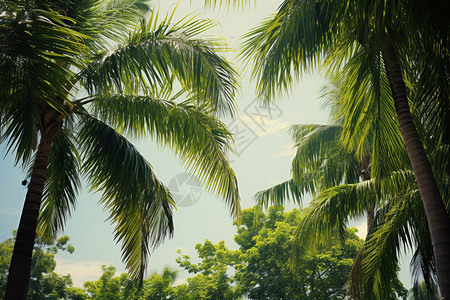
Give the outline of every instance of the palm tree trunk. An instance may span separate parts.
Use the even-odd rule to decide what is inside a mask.
[[[399,122],[400,129],[419,189],[426,214],[433,245],[433,249],[436,263],[436,268],[440,291],[443,299],[450,300],[450,219],[442,200],[431,166],[416,129],[411,115],[407,96],[407,92],[405,83],[402,77],[402,72],[397,54],[391,41],[387,39],[386,51],[382,54],[385,64]]]
[[[34,246],[35,236],[45,181],[52,140],[56,133],[58,128],[58,123],[53,121],[46,129],[41,131],[42,135],[35,159],[32,173],[18,229],[9,271],[5,300],[13,299],[16,300],[25,300],[27,296],[31,270],[32,254]]]

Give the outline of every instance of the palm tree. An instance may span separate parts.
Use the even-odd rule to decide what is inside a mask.
[[[379,199],[373,197],[368,201],[354,201],[346,198],[347,193],[328,206],[329,199],[323,195],[339,194],[343,187],[357,185],[361,180],[362,184],[370,180],[371,165],[370,154],[374,152],[368,148],[368,152],[360,162],[356,157],[356,152],[348,153],[343,146],[341,139],[342,127],[337,125],[294,125],[291,129],[297,151],[292,163],[292,178],[286,182],[257,193],[255,197],[259,207],[266,207],[270,204],[283,205],[291,199],[300,204],[305,193],[312,193],[315,197],[311,205],[307,210],[306,216],[299,224],[294,237],[296,241],[293,254],[294,263],[310,250],[315,250],[323,244],[333,241],[336,234],[343,238],[346,228],[348,219],[361,217],[366,213],[368,233],[366,242],[370,239],[370,233],[376,230],[375,215],[375,209],[380,203]],[[361,274],[361,260],[369,246],[365,243],[354,263],[352,274]],[[350,276],[351,287],[371,288],[372,284],[361,284],[361,277]],[[384,299],[391,299],[393,290],[386,285],[380,289]],[[398,282],[396,268],[393,273],[387,273],[390,275],[388,283]]]
[[[326,67],[330,73],[338,74],[352,82],[355,92],[366,89],[370,79],[373,85],[379,85],[378,93],[380,102],[382,93],[380,82],[385,76],[390,88],[389,96],[395,107],[400,130],[419,189],[432,238],[441,295],[446,299],[450,298],[450,219],[434,176],[433,171],[410,112],[409,101],[414,100],[415,105],[429,105],[429,110],[439,114],[434,129],[442,128],[442,122],[448,119],[448,111],[440,109],[448,107],[448,26],[446,20],[449,10],[447,3],[414,1],[391,2],[379,1],[297,1],[285,0],[279,8],[277,14],[263,24],[246,35],[247,40],[244,47],[244,55],[254,62],[254,75],[257,79],[259,94],[270,100],[279,89],[288,89],[302,71],[321,64]],[[428,136],[443,137],[447,135],[437,131],[427,131]],[[439,68],[426,71],[424,61]],[[424,78],[429,72],[439,80],[435,81]],[[421,82],[423,86],[406,86],[410,82]],[[352,124],[353,128],[358,128],[360,121]],[[352,136],[358,130],[349,131]],[[407,92],[415,89],[421,92]]]
[[[402,243],[416,251],[411,264],[416,279],[424,278],[430,291],[435,286],[434,277],[435,271],[434,260],[428,228],[414,178],[408,169],[396,171],[379,179],[370,179],[370,167],[372,162],[367,154],[361,163],[356,159],[355,153],[347,153],[342,145],[341,137],[342,127],[334,125],[295,125],[291,130],[296,141],[297,152],[292,164],[293,179],[258,193],[256,197],[259,206],[267,207],[269,204],[284,205],[289,199],[299,203],[305,192],[311,192],[315,197],[295,233],[294,259],[302,257],[306,252],[332,240],[336,234],[341,235],[346,229],[349,219],[362,217],[367,213],[368,232],[365,245],[355,260],[350,279],[351,286],[355,299],[386,299],[397,298],[392,294],[398,281],[398,255],[402,250]],[[433,163],[444,164],[444,168],[435,168],[445,171],[445,152],[433,156]],[[381,151],[371,150],[368,146],[369,153],[379,155]],[[446,186],[444,179],[439,186]],[[447,178],[444,172],[440,178]]]
[[[0,62],[1,101],[0,106],[0,141],[7,143],[9,151],[16,152],[16,162],[29,167],[30,178],[10,268],[6,299],[25,299],[29,280],[31,257],[36,231],[43,236],[51,236],[62,230],[75,205],[82,174],[93,189],[104,192],[100,202],[109,213],[109,221],[115,225],[115,239],[122,244],[122,257],[132,277],[141,284],[150,251],[173,233],[172,210],[175,205],[169,190],[157,176],[150,164],[125,137],[126,135],[138,138],[149,135],[178,154],[183,164],[201,180],[207,188],[225,199],[234,218],[240,215],[239,198],[236,177],[225,157],[225,152],[231,148],[232,138],[224,123],[215,118],[216,114],[233,114],[237,75],[226,60],[216,53],[224,47],[214,41],[195,37],[212,26],[211,22],[190,16],[174,24],[170,15],[159,21],[157,12],[152,11],[148,22],[143,19],[150,9],[144,0],[107,1],[96,0],[56,1],[7,1],[1,1]],[[178,93],[174,93],[175,79],[183,89]],[[186,96],[186,100],[180,103],[175,100],[180,96]],[[83,89],[87,92],[81,97],[77,97]]]

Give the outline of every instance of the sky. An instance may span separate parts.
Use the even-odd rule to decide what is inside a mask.
[[[220,23],[207,33],[224,40],[234,49],[226,57],[233,62],[241,77],[241,89],[236,98],[238,109],[236,118],[223,120],[235,135],[236,153],[230,156],[231,165],[238,177],[242,208],[248,208],[254,205],[253,196],[256,192],[274,185],[290,178],[290,163],[294,155],[293,146],[288,133],[289,126],[296,124],[328,124],[328,111],[322,107],[321,88],[327,83],[319,73],[305,74],[289,94],[280,95],[270,108],[264,108],[256,100],[255,85],[250,79],[250,70],[246,69],[236,58],[240,42],[240,37],[271,14],[275,12],[281,1],[258,1],[257,5],[241,9],[209,9],[203,7],[204,0],[184,1],[179,2],[174,18],[178,19],[189,13],[201,14],[198,17],[216,20]],[[149,263],[149,273],[159,272],[167,265],[179,270],[178,282],[182,282],[189,275],[177,267],[175,260],[178,256],[176,250],[181,249],[183,253],[195,257],[194,245],[208,239],[214,243],[224,240],[228,248],[237,249],[232,237],[236,233],[230,213],[224,201],[203,189],[187,175],[178,158],[170,149],[163,149],[150,139],[131,140],[144,157],[151,163],[159,177],[174,193],[179,208],[174,212],[175,232],[173,238],[166,241],[152,253]],[[77,208],[67,223],[64,233],[70,237],[70,242],[75,248],[75,252],[71,254],[61,253],[56,256],[57,266],[56,272],[62,274],[70,273],[75,286],[81,286],[84,281],[98,279],[101,273],[100,265],[115,265],[118,273],[126,271],[121,260],[120,246],[113,241],[113,226],[106,221],[107,215],[97,203],[100,193],[91,193],[85,185],[78,198]],[[14,156],[5,155],[5,147],[0,147],[0,176],[0,242],[10,237],[11,231],[17,228],[26,190],[21,184],[25,176],[20,167],[14,166]],[[151,1],[152,6],[159,10],[163,15],[177,5],[177,1]],[[358,228],[361,238],[366,234],[365,221],[361,220],[352,224]],[[401,277],[406,287],[410,286],[407,264],[402,269]],[[311,197],[305,197],[304,204],[308,203]]]

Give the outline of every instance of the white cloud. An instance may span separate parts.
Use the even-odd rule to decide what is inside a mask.
[[[365,222],[363,222],[358,226],[355,227],[358,229],[358,232],[355,234],[362,239],[365,239],[367,234],[367,222],[363,221]]]
[[[8,208],[0,208],[0,215],[11,216],[16,216],[20,215],[20,211]]]
[[[243,122],[255,132],[259,137],[275,133],[281,130],[286,130],[290,124],[276,119],[269,119],[265,118],[253,117],[247,115],[245,116],[240,116],[238,119]]]
[[[102,273],[101,266],[104,265],[110,265],[106,262],[100,261],[75,261],[67,260],[55,257],[57,264],[55,272],[63,275],[70,274],[73,282],[73,285],[77,287],[82,287],[83,283],[87,281],[93,281],[98,280]],[[119,269],[117,273],[121,273]]]
[[[289,157],[293,158],[294,157],[296,153],[296,149],[292,146],[295,145],[292,143],[288,143],[290,144],[285,144],[283,145],[281,150],[274,155],[274,157]]]

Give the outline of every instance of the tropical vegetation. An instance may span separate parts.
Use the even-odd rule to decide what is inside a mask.
[[[234,218],[240,214],[238,189],[235,175],[224,156],[233,143],[232,138],[225,125],[215,117],[222,115],[232,115],[235,107],[234,95],[238,86],[236,73],[225,59],[219,54],[224,48],[223,43],[208,39],[202,39],[198,36],[213,25],[211,21],[189,16],[175,23],[170,14],[161,19],[156,11],[152,11],[145,0],[105,1],[100,0],[48,1],[5,0],[0,2],[0,56],[0,126],[0,139],[16,157],[17,164],[29,169],[28,190],[18,230],[10,268],[6,299],[25,299],[30,273],[36,231],[40,237],[48,239],[60,232],[76,206],[76,199],[83,177],[93,190],[102,192],[100,203],[109,213],[108,219],[115,227],[114,239],[122,244],[122,257],[133,280],[142,281],[150,251],[173,233],[172,210],[175,206],[170,191],[157,176],[152,167],[127,138],[137,139],[149,136],[178,155],[186,168],[198,177],[208,190],[214,191],[226,201]]]
[[[410,182],[410,173],[390,174],[384,171],[403,170],[395,165],[397,151],[390,153],[389,148],[397,149],[404,143],[409,160],[423,205],[432,242],[435,262],[436,272],[442,296],[446,299],[450,297],[450,219],[447,209],[448,205],[446,173],[445,159],[436,163],[432,161],[440,153],[447,153],[448,137],[448,69],[448,29],[446,17],[450,7],[446,3],[414,1],[295,1],[285,0],[280,6],[277,13],[246,35],[243,54],[252,64],[258,92],[263,99],[270,100],[281,90],[288,90],[303,72],[315,67],[322,67],[330,77],[341,82],[340,95],[345,102],[347,114],[342,124],[343,128],[342,140],[347,149],[355,152],[361,162],[365,152],[366,135],[381,133],[392,133],[384,140],[374,137],[375,146],[371,158],[371,177],[381,181],[384,176],[392,176],[390,183],[403,185],[412,195],[416,189],[409,190],[406,182]],[[395,118],[399,123],[392,127],[392,122],[375,122],[383,106],[395,108]],[[422,227],[425,221],[417,215],[407,220]],[[397,206],[397,212],[406,210],[405,203],[395,201],[389,205]],[[420,237],[416,235],[413,243],[409,235],[401,243],[412,244]],[[381,190],[379,186],[373,187],[372,196]],[[392,251],[390,257],[397,258],[397,251]],[[395,217],[389,216],[390,221],[406,217]],[[377,157],[375,151],[387,155]],[[397,132],[401,132],[401,139],[397,139]],[[401,198],[398,193],[390,196]]]
[[[293,241],[292,236],[299,220],[304,217],[304,212],[300,210],[286,212],[280,207],[271,207],[266,214],[254,208],[243,210],[241,224],[235,223],[237,233],[234,238],[238,246],[237,250],[230,250],[222,240],[215,244],[208,240],[194,246],[198,257],[191,257],[179,251],[178,266],[192,274],[184,281],[177,281],[177,269],[166,268],[160,273],[154,273],[144,280],[140,291],[126,273],[117,276],[115,268],[111,266],[101,266],[102,274],[97,280],[85,282],[82,288],[73,287],[70,275],[58,276],[67,279],[64,285],[58,285],[56,280],[52,281],[46,290],[30,291],[29,299],[58,299],[51,296],[59,293],[59,299],[212,299],[220,300],[233,299],[345,299],[348,293],[346,281],[356,255],[363,245],[363,241],[356,236],[356,229],[352,228],[346,231],[346,243],[337,243],[331,248],[323,248],[302,257],[297,270],[290,267],[290,250]],[[38,274],[42,278],[50,278],[54,269],[54,254],[46,252],[48,259],[48,269],[33,270],[33,274]],[[398,279],[391,294],[403,298],[408,294]],[[9,251],[1,253],[1,260],[7,262],[11,255],[13,239],[9,239],[1,245],[9,245]],[[0,269],[0,275],[6,274],[7,266]],[[40,295],[41,298],[31,298],[31,295]],[[50,250],[56,244],[52,244],[47,246]],[[63,239],[67,245],[67,236]]]
[[[293,200],[300,205],[305,193],[312,193],[314,197],[306,216],[300,223],[296,232],[295,255],[300,252],[327,242],[333,237],[344,231],[349,221],[366,216],[368,233],[365,243],[355,262],[350,278],[351,287],[355,297],[367,299],[373,296],[377,299],[384,299],[388,297],[385,293],[392,284],[392,278],[396,278],[399,268],[399,254],[404,246],[409,247],[415,252],[411,263],[416,283],[424,278],[431,292],[435,289],[435,276],[434,259],[427,226],[416,185],[405,154],[401,147],[377,147],[392,134],[390,130],[375,130],[379,125],[393,123],[393,107],[378,105],[377,118],[370,122],[373,126],[368,128],[367,140],[358,140],[365,152],[360,159],[356,151],[348,151],[342,141],[343,127],[339,125],[294,125],[291,130],[297,152],[292,162],[292,179],[256,194],[256,199],[260,206],[266,206],[270,204],[284,205],[286,201]],[[327,93],[333,122],[344,123],[348,114],[346,110],[348,106],[336,90]],[[432,159],[436,170],[445,170],[446,162],[443,156],[433,154]],[[440,180],[439,184],[445,192],[445,180]],[[373,97],[366,97],[365,102],[373,101]],[[388,157],[391,163],[385,164]],[[370,178],[375,173],[379,176]]]

